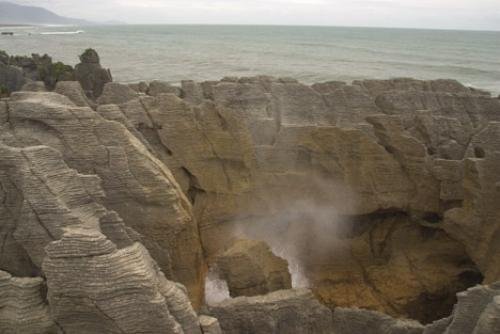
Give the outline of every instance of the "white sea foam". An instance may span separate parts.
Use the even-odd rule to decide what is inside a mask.
[[[78,31],[58,31],[42,32],[39,34],[44,35],[66,35],[81,34],[85,32],[86,31],[80,30],[76,30]]]

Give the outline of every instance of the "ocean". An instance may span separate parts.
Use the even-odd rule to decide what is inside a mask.
[[[110,68],[115,81],[126,82],[148,81],[158,79],[174,83],[187,79],[199,81],[220,79],[225,76],[251,76],[263,74],[281,77],[292,77],[306,83],[340,80],[349,82],[358,79],[384,79],[398,77],[411,77],[421,79],[454,78],[465,84],[500,94],[500,32],[458,31],[401,29],[329,27],[267,26],[146,25],[124,25],[118,26],[64,27],[34,27],[0,28],[0,31],[13,31],[15,36],[0,36],[0,48],[12,54],[48,53],[55,60],[74,65],[85,48],[92,47],[99,52],[103,66]],[[84,33],[71,33],[80,30]]]

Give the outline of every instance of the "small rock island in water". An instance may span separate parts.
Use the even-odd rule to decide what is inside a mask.
[[[290,78],[254,77],[202,82],[185,81],[179,86],[160,81],[125,84],[113,82],[111,72],[101,66],[98,53],[90,49],[82,54],[75,68],[43,56],[19,57],[0,52],[0,228],[2,244],[0,256],[0,333],[188,333],[483,334],[500,333],[500,99],[452,80],[425,81],[405,79],[329,82],[306,85]]]

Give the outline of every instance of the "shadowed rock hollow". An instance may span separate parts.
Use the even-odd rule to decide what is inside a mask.
[[[100,332],[190,333],[220,331],[215,319],[206,317],[200,323],[195,313],[204,303],[205,273],[238,237],[265,241],[283,264],[267,267],[258,259],[265,283],[274,267],[289,267],[293,287],[311,288],[279,291],[264,296],[241,297],[200,309],[218,320],[223,333],[294,333],[294,322],[300,320],[300,333],[356,333],[357,327],[383,333],[455,333],[494,333],[499,318],[496,281],[500,280],[500,211],[497,200],[500,190],[500,100],[451,80],[422,81],[410,79],[320,83],[308,86],[294,80],[265,77],[225,79],[200,83],[185,80],[179,88],[162,82],[123,85],[103,79],[83,90],[78,82],[58,81],[53,92],[33,82],[0,101],[0,232],[2,242],[0,264],[0,305],[9,312],[0,313],[0,328],[8,333],[23,327],[26,333],[48,333],[56,328],[67,333]],[[97,58],[83,56],[82,63],[104,74]],[[248,265],[259,256],[249,248],[240,253]],[[459,294],[457,307],[456,294],[479,283],[490,284]],[[268,288],[251,294],[264,294],[276,288]],[[397,320],[391,317],[416,319],[420,321]]]

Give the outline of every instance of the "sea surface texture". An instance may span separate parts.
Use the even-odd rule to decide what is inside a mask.
[[[75,65],[78,61],[74,56],[90,46],[98,50],[103,65],[111,68],[115,81],[130,82],[159,79],[175,83],[188,78],[197,81],[219,79],[224,76],[252,76],[262,74],[283,77],[293,77],[307,83],[337,80],[349,82],[356,79],[384,79],[398,77],[411,77],[421,79],[454,78],[465,84],[490,91],[496,94],[500,94],[500,32],[446,31],[401,29],[318,27],[245,26],[154,25],[126,25],[118,26],[19,28],[0,28],[1,31],[13,31],[15,36],[0,36],[0,48],[11,54],[49,53],[56,60]]]

